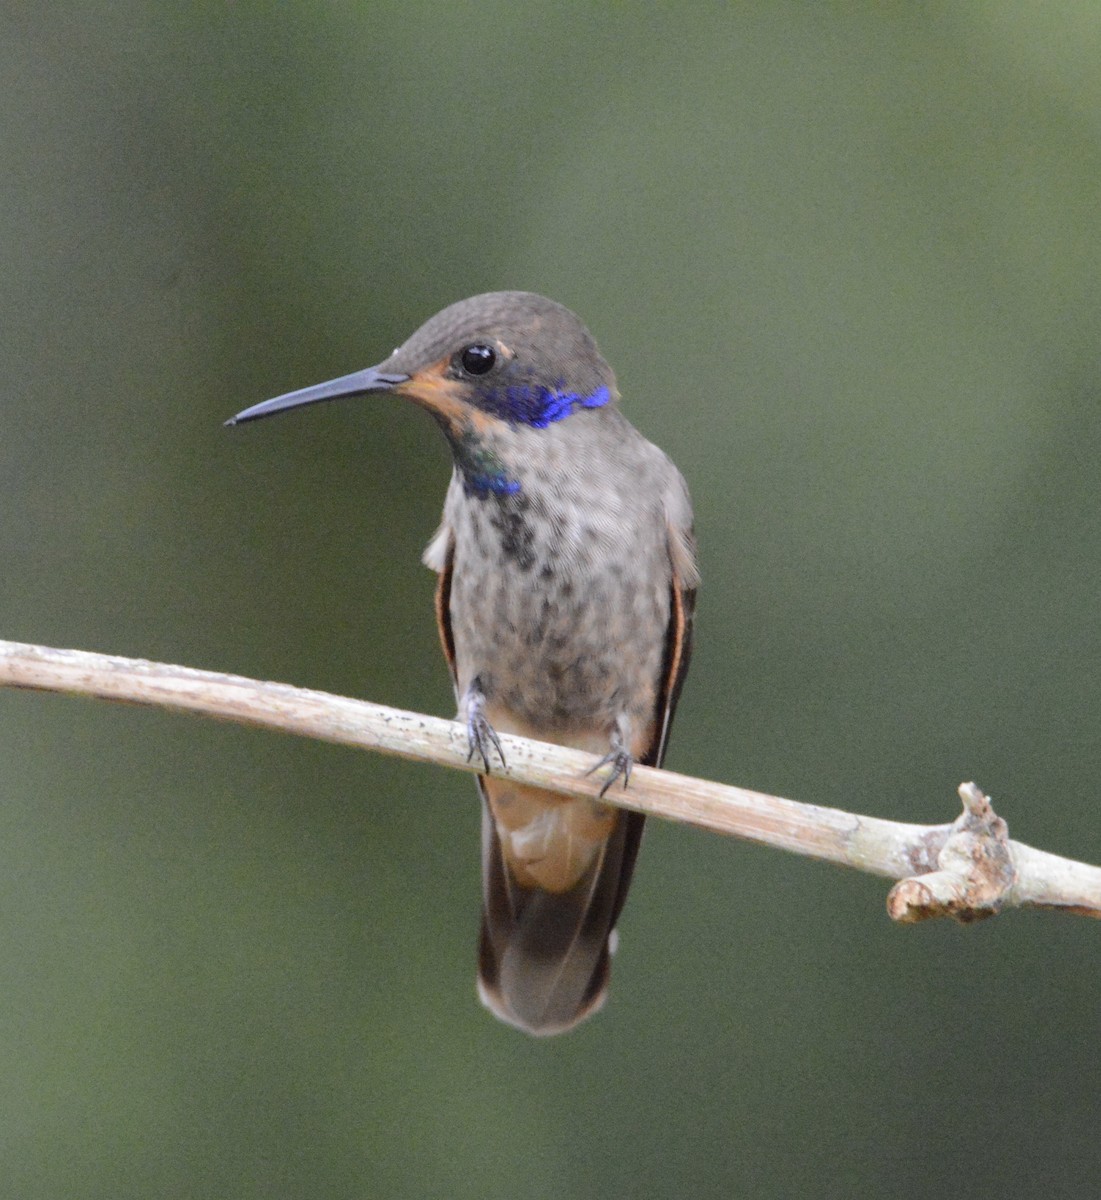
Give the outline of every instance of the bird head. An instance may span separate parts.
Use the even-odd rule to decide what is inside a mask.
[[[566,308],[541,296],[524,292],[487,293],[453,304],[431,318],[386,359],[375,366],[257,404],[236,415],[227,424],[239,424],[317,402],[386,391],[406,397],[432,413],[454,445],[508,428],[546,429],[580,411],[604,408],[618,399],[613,375],[582,322]]]

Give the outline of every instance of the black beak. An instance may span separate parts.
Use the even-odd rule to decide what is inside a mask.
[[[318,402],[372,393],[388,391],[409,380],[409,375],[382,372],[376,366],[271,399],[247,408],[224,423],[227,427],[265,417],[283,411]]]

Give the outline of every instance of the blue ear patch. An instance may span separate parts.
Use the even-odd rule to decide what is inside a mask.
[[[551,424],[564,419],[580,408],[598,408],[607,405],[611,398],[610,388],[603,386],[587,396],[541,385],[512,385],[501,389],[482,394],[479,398],[482,407],[496,416],[513,424],[522,424],[537,428],[545,428]]]

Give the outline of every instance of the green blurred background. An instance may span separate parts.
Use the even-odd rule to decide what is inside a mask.
[[[977,779],[1022,841],[1099,862],[1101,303],[1101,27],[1094,3],[645,6],[375,3],[38,6],[14,1],[0,11],[1,636],[237,671],[447,715],[453,711],[419,554],[437,519],[448,474],[446,449],[424,415],[394,402],[349,402],[230,432],[220,422],[245,404],[375,362],[435,310],[467,294],[508,286],[545,292],[581,313],[617,370],[629,417],[679,463],[694,492],[704,571],[696,656],[668,759],[673,769],[907,821],[951,820],[961,779]],[[1096,1196],[1101,1180],[1098,928],[1084,921],[1018,912],[978,927],[892,928],[883,911],[885,882],[653,822],[626,914],[608,1009],[569,1038],[536,1043],[494,1022],[473,997],[479,814],[469,778],[325,745],[135,708],[0,692],[0,1168],[7,1197]]]

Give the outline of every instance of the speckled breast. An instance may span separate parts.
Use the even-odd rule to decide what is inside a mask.
[[[575,730],[608,730],[623,716],[639,729],[653,718],[662,670],[670,611],[670,567],[664,514],[657,499],[631,505],[611,486],[584,505],[526,490],[517,495],[468,501],[452,515],[455,539],[451,613],[460,694],[477,677],[487,700],[549,736]]]

